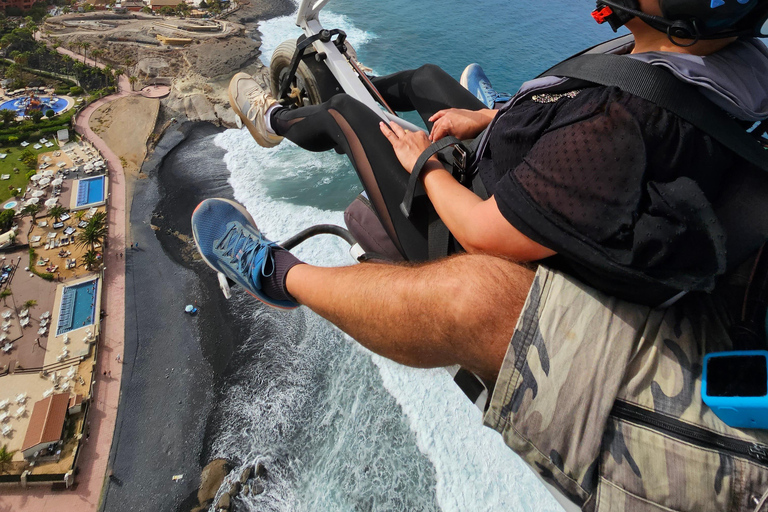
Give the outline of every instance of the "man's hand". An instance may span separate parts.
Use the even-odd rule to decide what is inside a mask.
[[[382,132],[392,145],[398,159],[403,167],[410,173],[422,152],[430,146],[431,142],[426,133],[420,130],[415,132],[404,130],[401,126],[394,122],[388,123],[380,122],[380,128]]]
[[[451,108],[439,111],[429,118],[430,122],[434,123],[429,137],[432,141],[436,141],[446,136],[452,135],[462,140],[471,139],[477,137],[490,123],[494,118],[498,110],[485,109],[477,111]]]

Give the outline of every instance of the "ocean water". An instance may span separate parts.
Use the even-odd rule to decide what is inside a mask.
[[[262,462],[270,471],[264,494],[242,498],[245,510],[260,511],[442,510],[447,511],[554,511],[560,508],[518,457],[505,446],[498,434],[482,426],[480,412],[468,401],[443,370],[413,370],[374,355],[306,309],[284,312],[267,309],[239,292],[231,302],[253,329],[238,357],[244,362],[219,410],[222,420],[211,452],[240,462],[221,489],[227,489],[245,465]],[[343,28],[363,62],[380,75],[429,62],[439,64],[456,78],[468,63],[480,62],[498,89],[511,90],[568,55],[611,36],[610,29],[596,27],[588,14],[594,4],[585,0],[552,0],[540,2],[485,0],[474,2],[335,0],[320,15],[325,28]],[[269,151],[256,146],[247,131],[227,130],[212,141],[226,151],[225,160],[236,199],[246,206],[266,234],[277,241],[315,223],[343,224],[342,210],[360,192],[360,184],[346,159],[334,153],[308,153],[287,142]],[[299,247],[296,254],[307,262],[324,265],[352,264],[345,245],[333,237],[318,237]],[[260,26],[265,63],[279,42],[300,35],[291,16],[264,21]]]

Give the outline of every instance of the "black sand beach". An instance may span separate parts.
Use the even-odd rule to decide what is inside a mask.
[[[152,159],[145,163],[146,179],[136,181],[131,218],[131,239],[139,248],[127,250],[125,363],[121,399],[111,465],[113,476],[108,482],[102,509],[108,511],[167,510],[189,510],[197,505],[196,493],[202,468],[207,462],[205,435],[217,395],[217,385],[225,375],[236,340],[241,339],[235,319],[230,317],[214,275],[198,263],[189,263],[192,247],[189,242],[191,212],[201,199],[214,195],[231,197],[231,189],[226,181],[228,172],[221,158],[223,152],[211,144],[206,146],[208,153],[204,163],[188,150],[189,146],[221,131],[209,124],[184,124],[167,132]],[[184,313],[185,304],[195,304],[200,308],[200,314],[193,318]],[[210,163],[220,161],[220,169],[210,169]],[[185,475],[178,482],[171,479],[177,474]]]

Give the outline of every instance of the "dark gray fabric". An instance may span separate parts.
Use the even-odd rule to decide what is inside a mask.
[[[631,55],[631,57],[670,70],[676,77],[684,82],[697,86],[708,99],[738,119],[748,121],[758,121],[768,118],[768,49],[765,44],[757,39],[745,38],[737,41],[725,48],[711,55],[701,56],[664,52],[650,52]]]

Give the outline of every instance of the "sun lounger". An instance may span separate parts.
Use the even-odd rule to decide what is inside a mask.
[[[10,425],[4,425],[2,428],[2,432],[3,436],[9,436],[13,431],[13,427]]]
[[[29,143],[25,141],[26,142],[22,142],[20,145],[25,148],[31,144]]]
[[[43,392],[43,398],[46,398],[53,394],[55,390],[55,388],[51,388]]]
[[[2,313],[2,318],[7,319],[8,319],[12,316],[12,312],[11,310],[7,310]]]
[[[0,410],[7,408],[10,403],[10,401],[9,399],[5,399],[1,401],[0,402]]]
[[[29,323],[30,321],[28,317],[27,317],[20,319],[20,325],[23,327],[25,327],[30,324]]]
[[[60,220],[63,221],[69,220],[71,217],[68,213],[64,213],[61,217]]]
[[[0,422],[4,422],[11,418],[9,413],[3,413],[1,414],[0,415]]]
[[[23,309],[19,314],[20,317],[25,317],[29,314],[29,310],[27,309]]]
[[[48,226],[48,222],[46,221],[40,221],[39,223],[38,221],[38,226],[42,227],[46,227]]]
[[[22,404],[26,402],[28,397],[27,393],[25,392],[18,395],[17,396],[15,400],[17,404]]]
[[[5,180],[10,180],[10,174],[2,174],[1,176],[0,174],[0,179]]]
[[[48,142],[43,145],[46,145],[44,146],[49,148],[54,146],[54,144],[50,142]]]
[[[2,350],[6,353],[11,352],[9,351],[13,349],[13,343],[7,343],[7,344],[3,346]]]
[[[42,148],[43,146],[39,144],[34,144],[33,147],[34,149],[38,150]]]
[[[16,418],[19,418],[25,415],[26,413],[26,406],[23,405],[17,409],[15,414]]]

